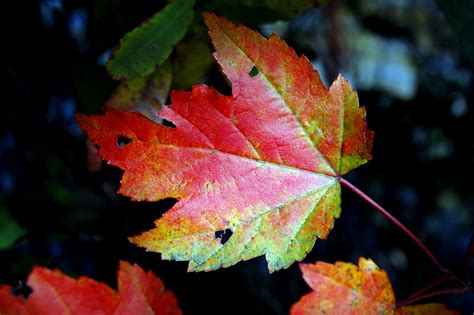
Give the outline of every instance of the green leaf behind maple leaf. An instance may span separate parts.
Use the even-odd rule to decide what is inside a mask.
[[[299,57],[276,35],[267,39],[245,27],[234,25],[221,18],[208,14],[205,16],[216,51],[214,55],[232,84],[232,96],[224,96],[204,85],[194,86],[191,92],[176,91],[171,93],[172,105],[161,110],[159,117],[172,122],[177,128],[166,128],[134,113],[111,110],[103,116],[90,117],[78,115],[77,120],[93,142],[100,146],[99,156],[125,171],[119,192],[136,200],[154,201],[169,197],[180,199],[176,205],[155,222],[156,228],[130,239],[135,244],[160,253],[163,259],[188,260],[190,271],[212,270],[262,255],[266,256],[270,271],[288,267],[295,261],[302,260],[314,245],[316,238],[326,238],[340,212],[340,175],[369,160],[372,133],[365,130],[365,111],[358,106],[357,95],[343,78],[339,77],[329,90],[322,84],[318,74],[305,57]],[[124,146],[117,145],[118,137],[127,137],[131,142]],[[222,238],[223,233],[232,233],[226,242]]]
[[[175,44],[185,35],[188,25],[192,22],[194,0],[173,0],[172,2],[141,25],[125,35],[120,42],[119,46],[115,48],[109,60],[106,65],[107,70],[116,79],[143,77],[153,72],[156,66],[161,65],[168,57],[171,53]]]
[[[122,110],[128,110],[140,113],[145,116],[157,122],[160,122],[157,116],[169,95],[172,79],[172,69],[171,62],[167,60],[153,72],[149,75],[131,79],[124,79],[117,88],[105,104],[106,107]]]
[[[186,90],[192,87],[192,85],[199,83],[208,72],[213,64],[213,61],[210,48],[207,42],[198,38],[193,38],[187,41],[183,41],[176,46],[176,52],[175,57],[173,60],[173,77],[172,86],[177,89],[184,89]]]

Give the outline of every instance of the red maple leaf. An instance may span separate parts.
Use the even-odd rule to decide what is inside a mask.
[[[171,94],[172,104],[161,111],[159,117],[173,123],[176,128],[162,126],[138,114],[124,111],[109,110],[104,116],[90,116],[78,115],[77,120],[92,141],[100,146],[99,156],[124,170],[119,192],[138,201],[154,201],[169,197],[179,198],[178,203],[155,222],[157,228],[132,238],[132,242],[149,250],[162,253],[164,259],[189,260],[189,271],[211,270],[262,255],[266,256],[270,271],[288,267],[292,262],[302,260],[314,245],[316,238],[326,238],[340,212],[340,176],[369,160],[373,134],[366,130],[365,110],[358,105],[357,94],[343,77],[339,76],[328,91],[305,56],[298,57],[278,36],[273,35],[267,40],[259,34],[243,26],[237,26],[213,14],[205,14],[205,20],[210,30],[210,35],[216,49],[215,57],[232,85],[232,96],[224,96],[204,85],[194,86],[191,92],[176,91]]]
[[[118,274],[118,293],[106,285],[86,277],[81,277],[76,280],[68,277],[58,270],[51,270],[35,266],[28,278],[27,284],[32,289],[32,293],[26,299],[20,296],[11,295],[11,287],[7,285],[0,285],[0,314],[4,315],[25,314],[112,314],[117,315],[124,314],[162,314],[177,315],[182,313],[177,305],[177,301],[172,292],[164,289],[163,283],[151,272],[145,272],[137,265],[132,265],[126,262],[120,262]]]

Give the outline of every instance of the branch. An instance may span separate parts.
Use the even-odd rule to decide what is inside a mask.
[[[460,295],[472,291],[472,288],[449,288],[445,289],[441,289],[437,291],[421,296],[413,298],[409,300],[405,300],[403,304],[401,302],[400,305],[397,304],[398,307],[414,303],[419,301],[437,296],[444,295]]]
[[[456,279],[452,276],[446,275],[444,275],[439,278],[426,286],[418,290],[409,296],[401,300],[397,303],[397,307],[403,306],[407,304],[412,300],[417,298],[421,296],[430,290],[438,286],[443,283],[447,280]]]
[[[445,269],[426,246],[406,227],[386,210],[360,190],[349,182],[343,178],[340,178],[340,183],[347,187],[357,194],[368,203],[382,214],[394,224],[415,242],[418,247],[425,253],[433,264],[442,272],[446,274],[452,274],[449,270]]]

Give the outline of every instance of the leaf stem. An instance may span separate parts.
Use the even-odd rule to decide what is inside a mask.
[[[408,304],[408,302],[415,299],[424,294],[430,290],[438,286],[443,283],[447,280],[452,278],[453,277],[448,275],[444,275],[442,276],[431,283],[420,289],[415,292],[407,297],[401,300],[397,303],[397,307],[403,306],[407,304]]]
[[[403,304],[401,303],[397,304],[397,307],[399,307],[407,305],[426,299],[442,295],[459,295],[464,294],[471,291],[471,289],[467,288],[445,288],[447,289],[442,289],[420,296],[407,300],[405,300]]]
[[[343,178],[340,179],[341,184],[347,187],[357,194],[368,203],[382,214],[401,230],[414,241],[419,248],[425,253],[433,264],[442,272],[446,274],[452,274],[449,270],[445,269],[426,246],[406,227],[386,210],[377,203],[363,192],[349,182]]]

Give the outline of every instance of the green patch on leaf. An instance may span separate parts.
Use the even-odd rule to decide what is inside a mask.
[[[109,61],[106,65],[108,71],[115,79],[134,78],[147,75],[151,73],[168,58],[177,42],[184,36],[193,17],[193,10],[194,0],[174,0],[162,10],[138,27],[124,36],[120,42],[119,46],[113,52]]]

